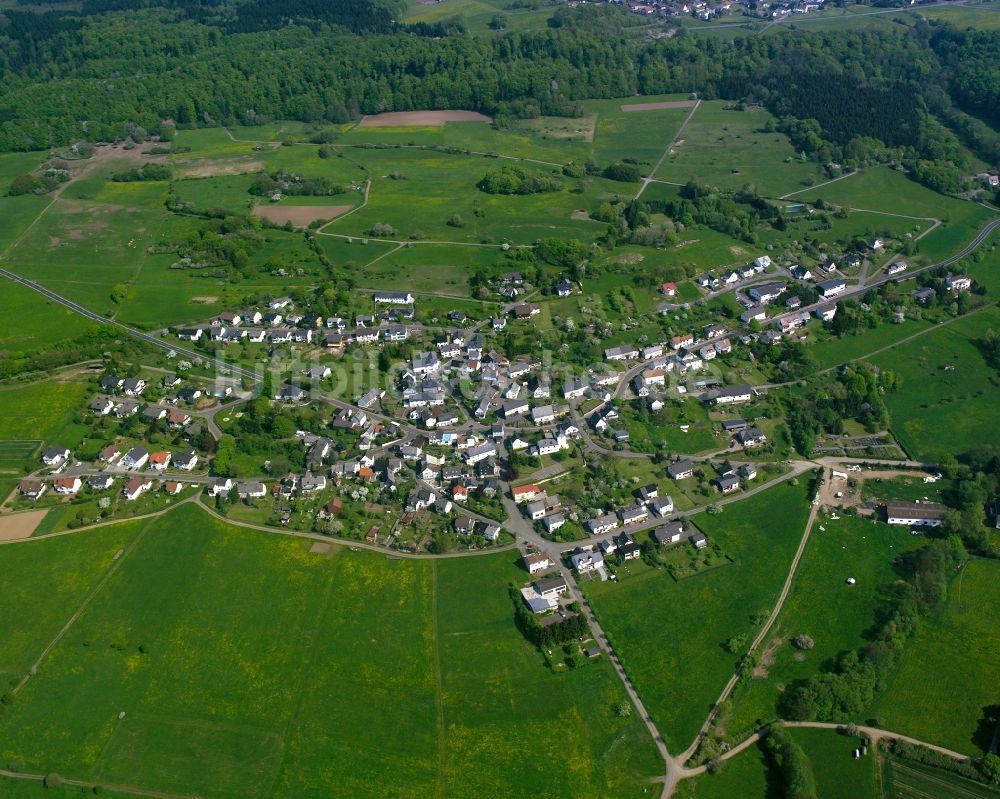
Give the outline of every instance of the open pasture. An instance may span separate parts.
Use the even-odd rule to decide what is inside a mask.
[[[546,236],[586,238],[602,230],[591,222],[571,220],[572,212],[580,207],[582,196],[575,193],[575,181],[565,178],[563,190],[525,196],[488,194],[479,190],[476,185],[486,173],[502,166],[496,160],[478,156],[454,155],[417,150],[393,149],[356,151],[353,156],[368,166],[373,174],[367,205],[339,222],[335,221],[324,228],[324,232],[364,237],[376,223],[390,224],[395,232],[389,238],[398,240],[417,239],[471,243],[509,239],[516,243],[529,243]],[[593,181],[588,204],[599,205],[601,197],[612,189],[609,181]],[[548,171],[546,167],[537,167],[538,171]]]
[[[737,189],[752,183],[761,194],[776,196],[799,189],[821,179],[817,164],[797,155],[784,133],[764,131],[764,126],[774,119],[764,110],[730,110],[724,101],[703,101],[689,121],[655,176],[659,179],[685,184],[690,179],[727,189]],[[634,117],[643,115],[630,114],[629,121]]]
[[[990,329],[1000,329],[1000,309],[994,307],[951,322],[934,331],[885,352],[872,359],[877,366],[895,370],[902,378],[901,387],[884,398],[892,416],[891,429],[912,458],[932,458],[945,452],[960,453],[982,444],[984,430],[994,430],[1000,422],[1000,375],[985,362],[975,342]]]
[[[889,729],[975,756],[989,750],[995,724],[986,719],[997,716],[996,665],[1000,657],[1000,634],[997,630],[995,608],[1000,597],[1000,562],[989,560],[973,560],[951,583],[946,607],[937,615],[924,622],[918,635],[909,643],[901,663],[874,709],[874,714],[884,719]]]
[[[503,18],[503,31],[521,31],[544,28],[546,20],[552,16],[553,6],[543,5],[539,7],[511,8],[510,4],[501,0],[427,0],[411,0],[404,16],[405,21],[413,23],[420,22],[432,24],[458,18],[471,32],[495,34],[494,21],[497,17]]]
[[[763,645],[764,658],[749,684],[734,695],[732,714],[723,722],[728,732],[737,739],[780,716],[777,709],[782,687],[818,673],[839,655],[865,644],[865,632],[875,624],[877,611],[891,585],[899,576],[892,564],[894,559],[906,552],[923,545],[924,540],[910,535],[907,529],[854,517],[835,519],[820,516],[815,525],[797,571],[795,581],[781,613]],[[811,650],[798,650],[791,640],[802,634],[812,637],[815,645]],[[856,585],[846,584],[847,577],[855,577]]]
[[[886,166],[879,166],[849,176],[835,182],[813,188],[795,195],[795,200],[812,202],[819,199],[838,205],[846,205],[854,208],[913,218],[914,227],[910,232],[915,236],[927,229],[933,219],[941,219],[943,224],[919,240],[919,252],[923,259],[932,262],[950,255],[973,239],[977,233],[995,214],[975,203],[944,196],[925,187],[908,178],[904,173]]]
[[[186,505],[161,518],[58,539],[0,547],[0,559],[32,557],[36,567],[58,574],[63,562],[42,563],[51,545],[78,568],[82,547],[92,553],[86,593],[132,536],[142,536],[52,651],[0,721],[0,757],[28,769],[109,783],[124,782],[144,790],[218,797],[351,797],[373,793],[393,797],[456,796],[536,793],[554,797],[638,796],[662,766],[638,717],[618,718],[614,708],[626,697],[609,664],[601,661],[564,675],[553,675],[515,627],[506,583],[526,578],[509,553],[437,563],[390,559],[337,547],[324,557],[309,552],[312,543],[227,526]],[[54,620],[34,630],[13,670],[19,673],[79,605],[79,598],[61,603],[45,598]],[[17,618],[0,609],[0,629],[24,628],[34,609],[23,609]],[[554,771],[555,758],[579,766]],[[537,757],[517,757],[530,747]]]
[[[617,100],[591,100],[584,103],[586,114],[597,114],[597,126],[594,137],[593,154],[601,166],[625,159],[629,159],[643,166],[643,172],[648,173],[664,151],[690,112],[690,108],[672,106],[646,110],[638,113],[623,110],[630,103]],[[669,103],[682,102],[688,99],[681,95],[664,95],[642,98],[643,103]]]
[[[26,287],[4,279],[0,286],[3,297],[4,314],[0,318],[0,356],[17,356],[48,349],[62,342],[76,340],[96,327],[97,323],[47,299]]]
[[[619,583],[586,582],[585,589],[593,607],[671,751],[688,746],[738,662],[738,655],[727,653],[723,645],[733,636],[754,633],[754,615],[771,611],[809,516],[804,480],[796,487],[787,482],[742,502],[731,505],[718,515],[700,514],[693,520],[734,562],[676,583],[665,570],[650,570]],[[691,546],[686,541],[675,546]]]

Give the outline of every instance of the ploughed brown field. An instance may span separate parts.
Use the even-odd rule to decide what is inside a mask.
[[[285,224],[290,221],[293,226],[305,228],[311,223],[318,220],[331,220],[354,208],[350,205],[316,205],[302,206],[277,204],[275,205],[259,205],[254,207],[254,213],[259,217],[276,224]]]
[[[451,122],[475,121],[490,122],[491,118],[477,112],[458,110],[444,110],[440,111],[426,111],[392,112],[363,116],[359,124],[363,127],[420,126],[439,126]]]
[[[667,109],[678,109],[694,107],[697,101],[693,100],[680,100],[678,101],[668,101],[644,103],[632,104],[625,104],[620,107],[622,112],[634,112]]]

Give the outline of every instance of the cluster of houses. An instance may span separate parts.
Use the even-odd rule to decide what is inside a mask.
[[[754,3],[749,0],[649,0],[645,3],[638,0],[610,0],[616,4],[626,4],[632,13],[642,16],[657,16],[661,18],[692,16],[705,21],[737,10],[766,19],[778,19],[793,14],[804,14],[814,12],[823,8],[825,0],[777,0],[773,3],[766,0]]]
[[[112,374],[106,374],[98,381],[103,392],[92,397],[89,406],[91,412],[100,417],[113,416],[124,419],[141,414],[143,419],[148,422],[163,420],[170,428],[183,430],[189,437],[201,433],[204,425],[193,420],[192,415],[181,408],[182,404],[193,405],[206,395],[222,400],[233,394],[233,384],[220,380],[210,388],[203,389],[195,386],[182,386],[182,380],[176,374],[167,374],[162,379],[162,388],[175,392],[156,402],[143,403],[139,399],[148,386],[144,378],[125,378]]]
[[[388,307],[376,314],[355,314],[353,329],[349,329],[348,321],[340,317],[326,317],[315,312],[295,313],[291,298],[282,297],[271,300],[265,309],[251,309],[223,312],[206,324],[178,328],[175,332],[178,338],[189,341],[198,341],[203,338],[224,343],[306,344],[322,344],[333,350],[341,350],[349,344],[372,344],[382,341],[403,341],[409,339],[410,329],[406,323],[414,319],[413,294],[403,291],[377,291],[372,294],[374,303]]]

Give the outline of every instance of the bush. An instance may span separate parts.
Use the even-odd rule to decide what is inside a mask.
[[[603,176],[608,179],[623,182],[637,182],[643,177],[640,168],[633,164],[628,164],[621,162],[616,162],[606,167],[603,171]]]

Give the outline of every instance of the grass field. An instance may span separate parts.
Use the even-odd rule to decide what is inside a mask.
[[[888,588],[898,576],[891,562],[902,553],[922,545],[924,540],[910,535],[907,529],[850,517],[833,520],[821,517],[815,525],[799,566],[793,586],[775,626],[763,644],[764,666],[746,686],[734,695],[732,714],[722,722],[725,730],[737,740],[778,716],[776,709],[782,687],[820,672],[839,654],[865,644],[865,631],[874,625],[877,611]],[[803,652],[796,649],[790,640],[800,634],[807,634],[816,642],[813,649]],[[856,585],[846,585],[846,577],[855,577]]]
[[[983,722],[986,708],[994,708],[991,715],[996,713],[996,665],[1000,656],[1000,635],[996,627],[994,609],[1000,596],[1000,562],[977,560],[969,563],[962,574],[952,582],[946,608],[938,615],[926,621],[917,637],[909,645],[900,666],[874,709],[875,714],[885,719],[888,728],[971,755],[977,755],[989,747],[992,736],[992,726]],[[926,679],[931,673],[936,679]]]
[[[892,416],[892,430],[912,458],[931,458],[944,452],[961,453],[982,443],[983,430],[993,430],[1000,421],[1000,375],[985,363],[974,341],[991,329],[1000,329],[1000,309],[993,308],[959,319],[943,327],[873,358],[875,365],[895,370],[902,378],[902,387],[884,398]]]
[[[878,763],[873,755],[855,760],[852,753],[859,739],[841,735],[831,730],[789,728],[786,733],[802,747],[810,761],[815,776],[818,796],[824,799],[885,799],[880,793],[877,778]],[[761,748],[757,745],[724,762],[721,774],[700,776],[692,784],[682,783],[677,796],[689,799],[768,799],[782,795],[780,774],[767,762]]]
[[[97,323],[47,299],[22,285],[4,280],[1,284],[4,300],[4,314],[0,319],[0,352],[10,355],[22,355],[51,347],[61,342],[77,339],[96,327]]]
[[[925,261],[934,262],[956,251],[973,239],[980,228],[996,215],[975,203],[947,197],[931,190],[911,180],[903,173],[886,166],[881,166],[858,173],[833,183],[796,194],[795,199],[799,201],[813,201],[817,199],[861,209],[914,217],[941,219],[944,223],[919,241],[919,252]]]
[[[85,535],[60,537],[45,541],[0,545],[0,559],[4,574],[4,602],[0,604],[0,627],[4,632],[4,646],[0,654],[0,678],[4,683],[21,678],[68,618],[80,605],[112,565],[116,554],[133,540],[144,523],[130,522],[93,530]]]
[[[786,483],[729,507],[720,515],[699,514],[694,520],[735,562],[676,583],[664,570],[649,570],[631,580],[623,579],[619,584],[588,582],[585,591],[670,749],[682,749],[690,743],[737,663],[737,656],[726,652],[723,645],[732,636],[753,631],[752,616],[771,609],[784,580],[795,549],[803,533],[808,510],[804,480],[797,487]]]
[[[794,191],[822,180],[818,165],[797,155],[785,135],[777,132],[764,132],[763,127],[773,117],[764,110],[748,111],[727,110],[725,101],[703,101],[684,129],[679,143],[674,146],[656,174],[657,178],[682,184],[693,178],[700,182],[729,189],[738,189],[749,183],[755,185],[761,194],[775,196]]]
[[[88,389],[82,382],[62,382],[51,380],[27,385],[0,388],[0,405],[3,409],[3,428],[0,432],[0,446],[2,446],[4,468],[15,468],[15,459],[21,455],[34,453],[24,442],[42,440],[46,446],[60,444],[72,449],[78,446],[87,429],[73,421],[74,411],[85,399]],[[39,461],[28,460],[21,463],[37,468],[41,465]]]
[[[220,797],[447,796],[537,794],[556,797],[642,796],[645,781],[663,768],[639,718],[620,719],[613,709],[626,695],[608,663],[600,661],[565,675],[553,675],[515,629],[506,583],[524,579],[510,554],[441,563],[395,560],[336,547],[327,554],[310,553],[310,543],[229,527],[187,505],[141,526],[137,543],[0,720],[0,760],[31,770],[178,793]],[[100,566],[115,545],[88,534],[0,548],[0,559],[32,557],[36,564],[52,544],[79,551]],[[39,642],[53,633],[40,625],[16,666],[38,656]],[[45,598],[56,626],[79,605]],[[5,632],[33,617],[30,608],[15,618],[1,611]],[[32,567],[59,573],[59,563]],[[552,769],[557,757],[570,768]]]

